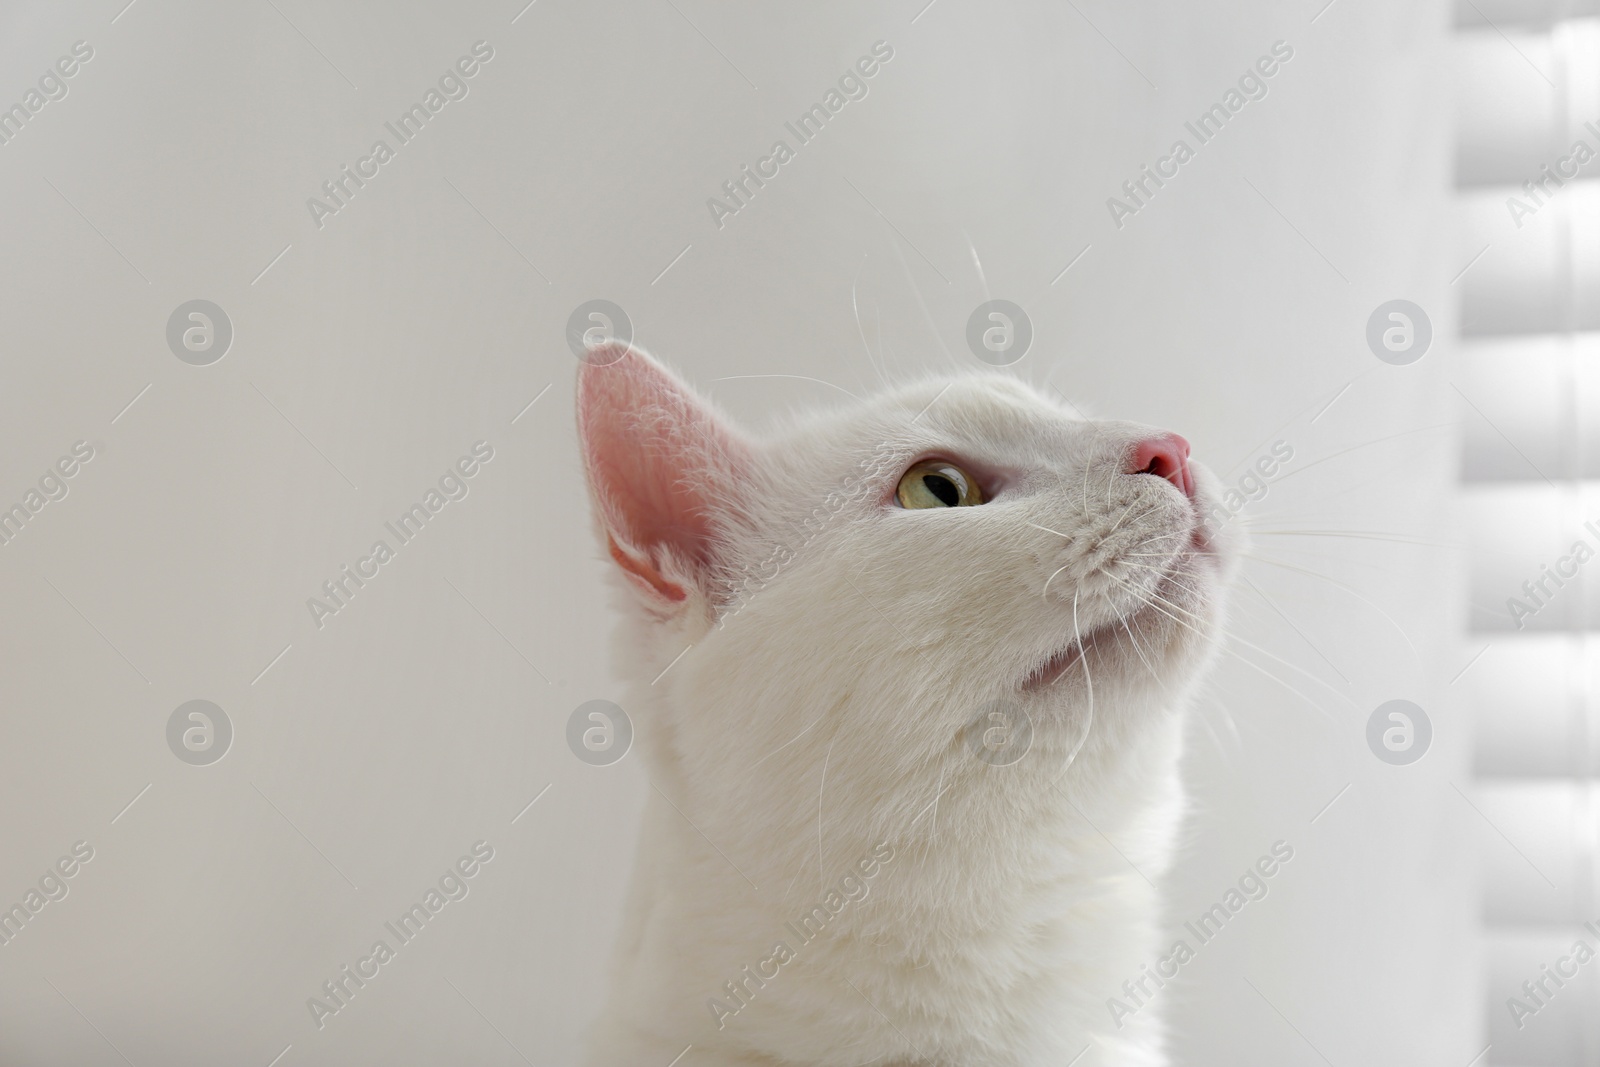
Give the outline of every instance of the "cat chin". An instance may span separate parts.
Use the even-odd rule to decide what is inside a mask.
[[[1208,548],[1193,547],[1158,583],[1150,595],[1153,600],[1134,604],[1127,612],[1074,640],[1039,664],[1019,683],[1019,691],[1030,695],[1048,692],[1054,684],[1068,677],[1082,659],[1085,647],[1094,653],[1096,664],[1114,656],[1118,668],[1133,660],[1145,675],[1159,669],[1166,658],[1181,653],[1177,646],[1207,637],[1187,618],[1211,620],[1210,590],[1197,591],[1184,583],[1205,581],[1220,568],[1221,561],[1213,557]],[[1166,647],[1154,647],[1154,630],[1175,630]]]
[[[1018,687],[1020,692],[1029,695],[1049,694],[1058,682],[1069,678],[1081,660],[1085,646],[1096,654],[1096,663],[1102,663],[1108,654],[1119,657],[1133,653],[1114,631],[1124,623],[1137,628],[1142,617],[1154,611],[1150,608],[1143,608],[1116,622],[1105,626],[1085,636],[1081,645],[1077,640],[1052,655],[1027,675]]]

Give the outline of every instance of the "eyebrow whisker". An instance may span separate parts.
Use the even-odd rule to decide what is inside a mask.
[[[1071,541],[1073,539],[1070,536],[1047,527],[1027,521],[1026,525],[1055,535],[1061,537],[1065,540]]]
[[[1042,599],[1048,599],[1048,592],[1051,582],[1063,571],[1069,568],[1072,564],[1067,564],[1057,569],[1047,580],[1041,594]]]

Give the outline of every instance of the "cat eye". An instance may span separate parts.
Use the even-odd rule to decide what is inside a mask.
[[[979,505],[984,503],[984,496],[976,481],[966,472],[948,461],[938,460],[925,460],[915,464],[901,477],[896,493],[899,504],[906,509],[924,509]]]

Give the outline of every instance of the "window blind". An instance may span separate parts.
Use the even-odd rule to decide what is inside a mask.
[[[1456,9],[1457,177],[1464,271],[1452,285],[1459,293],[1461,364],[1450,377],[1463,396],[1463,515],[1471,609],[1469,656],[1483,652],[1457,681],[1476,727],[1474,801],[1494,830],[1484,835],[1483,921],[1487,943],[1488,1050],[1481,1062],[1519,1067],[1576,1067],[1600,1063],[1600,957],[1580,963],[1573,952],[1579,941],[1600,953],[1600,542],[1600,3],[1461,0]]]

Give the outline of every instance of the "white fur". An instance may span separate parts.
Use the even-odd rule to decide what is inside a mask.
[[[1106,1002],[1159,955],[1157,884],[1167,868],[1183,804],[1177,772],[1184,706],[1206,663],[1234,547],[1215,533],[1200,550],[1188,543],[1215,491],[1203,470],[1195,501],[1161,478],[1123,473],[1133,444],[1153,431],[1126,422],[1084,422],[1014,378],[989,374],[918,383],[750,443],[705,406],[701,412],[732,445],[699,427],[641,447],[641,463],[663,463],[713,511],[712,561],[696,567],[667,545],[653,557],[688,595],[671,603],[624,577],[618,663],[631,682],[625,700],[652,785],[609,998],[592,1033],[591,1067],[665,1067],[692,1044],[680,1067],[1064,1066],[1090,1044],[1101,1051],[1081,1062],[1125,1067],[1166,1064],[1157,1002],[1116,1028]],[[917,511],[894,506],[893,489],[909,462],[933,454],[1002,482],[995,498],[979,507]],[[1012,700],[1032,719],[1033,747],[1013,766],[994,766],[975,757],[968,725],[993,700]],[[733,1005],[724,985],[769,956],[779,940],[795,953],[720,1029],[707,1001]],[[867,890],[803,946],[787,928],[852,872]],[[628,539],[616,485],[594,484],[601,530],[626,552],[649,553]],[[1052,683],[1029,676],[1073,646],[1079,633],[1088,649]],[[856,865],[883,841],[895,856],[865,880]],[[633,411],[619,424],[660,429],[661,410]],[[596,428],[604,412],[582,412],[591,450]],[[634,371],[674,381],[644,356]],[[1165,612],[1143,606],[1159,583]],[[583,368],[595,381],[625,365]],[[720,462],[691,454],[709,446]]]

